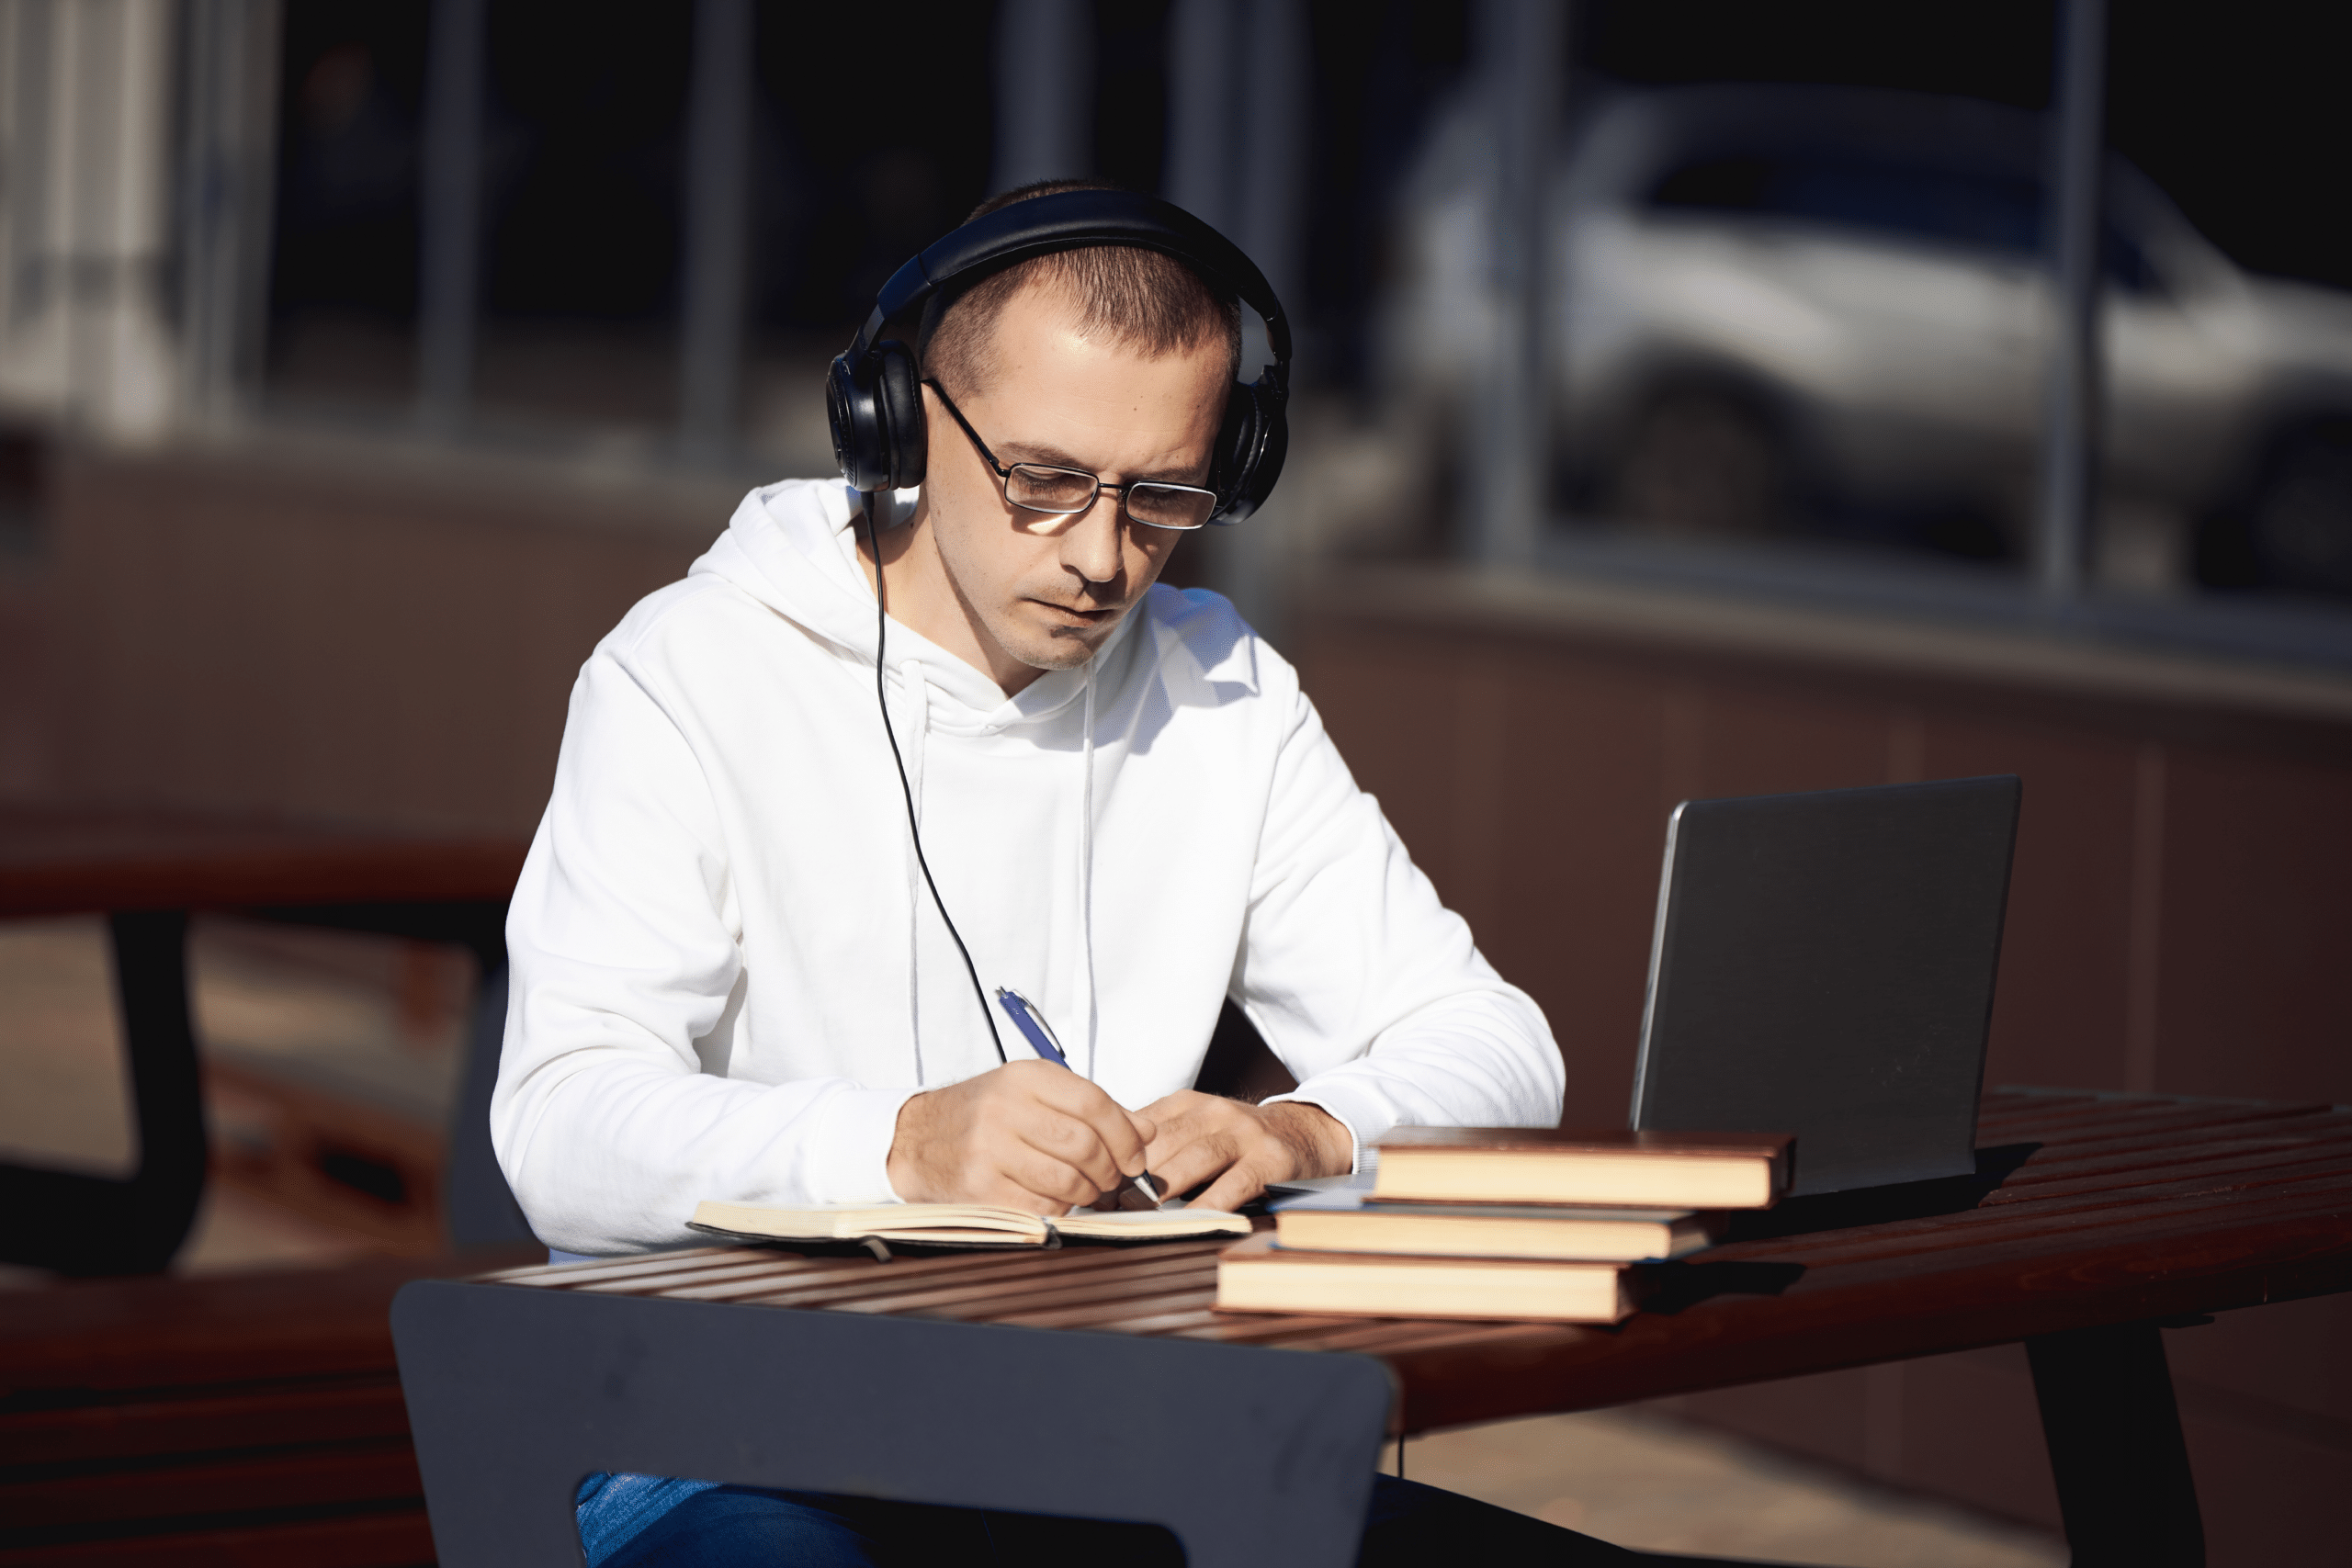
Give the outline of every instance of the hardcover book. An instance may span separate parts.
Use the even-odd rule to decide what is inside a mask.
[[[1791,1138],[1781,1134],[1556,1129],[1403,1127],[1378,1140],[1379,1162],[1373,1190],[1375,1200],[1682,1209],[1748,1209],[1770,1207],[1787,1187]]]
[[[1676,1258],[1711,1245],[1721,1236],[1725,1218],[1718,1212],[1384,1201],[1358,1189],[1304,1194],[1272,1204],[1279,1245],[1285,1249],[1454,1257],[1522,1258],[1617,1262]]]
[[[1221,1311],[1385,1316],[1539,1320],[1613,1324],[1634,1311],[1643,1292],[1641,1279],[1620,1264],[1483,1258],[1472,1259],[1291,1250],[1278,1246],[1272,1235],[1259,1235],[1225,1250],[1219,1258],[1216,1307]]]

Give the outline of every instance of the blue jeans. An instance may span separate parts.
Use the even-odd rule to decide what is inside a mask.
[[[1183,1563],[1176,1538],[1158,1526],[1062,1518],[618,1475],[583,1483],[580,1517],[591,1568],[888,1568],[899,1565],[1017,1563],[1028,1568],[1110,1563],[1146,1568]],[[1622,1549],[1440,1489],[1377,1475],[1358,1568],[1393,1568],[1442,1562],[1577,1566],[1629,1563],[1638,1559]]]

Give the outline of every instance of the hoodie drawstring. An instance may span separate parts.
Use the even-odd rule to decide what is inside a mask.
[[[1099,1024],[1091,934],[1091,880],[1095,743],[1095,663],[1091,659],[1084,668],[1078,837],[1079,982],[1086,1045],[1085,1076],[1095,1077]],[[932,703],[924,665],[918,658],[900,662],[900,701],[913,709],[900,728],[910,792],[919,831],[922,812],[924,775]],[[913,835],[909,835],[904,863],[909,913],[908,1007],[916,1087],[926,1085],[920,1018],[920,931],[926,905]]]
[[[928,684],[921,660],[910,659],[901,662],[901,700],[911,700],[914,712],[905,728],[909,790],[919,831],[931,705]],[[913,835],[909,835],[904,861],[910,914],[908,984],[910,1044],[913,1054],[914,1081],[919,1089],[926,1085],[920,1026],[920,935],[925,901]]]
[[[1081,766],[1082,773],[1078,863],[1080,934],[1080,983],[1083,988],[1088,1079],[1096,1078],[1097,1004],[1091,942],[1091,861],[1093,814],[1095,699],[1094,675],[1096,660],[1091,657],[1084,669]]]

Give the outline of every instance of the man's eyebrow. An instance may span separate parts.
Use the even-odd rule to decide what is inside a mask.
[[[1070,468],[1091,473],[1098,472],[1085,462],[1050,445],[1020,441],[1008,441],[996,445],[999,460],[1006,463],[1027,462]],[[1128,476],[1125,482],[1159,482],[1192,485],[1198,482],[1188,470],[1169,469]]]

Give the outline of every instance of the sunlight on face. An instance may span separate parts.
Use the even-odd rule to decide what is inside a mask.
[[[966,616],[974,622],[997,676],[1082,665],[1151,584],[1182,535],[1128,522],[1107,491],[1083,516],[1057,516],[1009,506],[1000,481],[931,390],[925,389],[931,446],[923,496],[935,547]],[[1032,286],[1007,301],[995,328],[993,378],[958,405],[1001,463],[1036,462],[1092,471],[1109,484],[1147,479],[1204,485],[1227,391],[1228,355],[1221,337],[1193,350],[1149,359],[1133,346],[1081,336],[1076,310],[1057,290]]]

